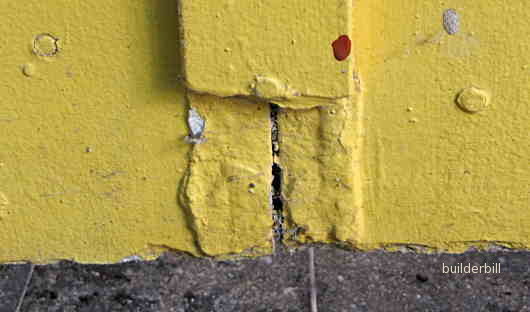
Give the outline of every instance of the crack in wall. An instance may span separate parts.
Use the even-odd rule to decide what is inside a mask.
[[[280,106],[270,103],[271,135],[271,141],[273,161],[272,164],[272,176],[273,178],[271,184],[271,200],[273,224],[273,238],[274,246],[277,244],[281,245],[284,237],[284,223],[283,208],[284,204],[282,196],[282,168],[279,161],[280,153],[280,131],[278,119],[278,116],[281,110]]]

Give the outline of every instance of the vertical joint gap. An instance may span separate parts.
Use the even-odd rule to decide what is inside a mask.
[[[280,130],[278,117],[281,112],[281,108],[277,105],[271,103],[270,106],[271,131],[272,149],[272,171],[271,194],[272,210],[274,242],[279,245],[283,244],[284,232],[284,222],[283,207],[284,203],[282,193],[282,168],[280,164]]]

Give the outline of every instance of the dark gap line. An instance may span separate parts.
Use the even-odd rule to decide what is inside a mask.
[[[278,120],[278,116],[281,111],[279,106],[271,103],[270,108],[272,151],[273,160],[272,167],[272,175],[273,177],[271,185],[271,195],[274,237],[275,242],[279,245],[283,244],[284,232],[283,200],[282,195],[282,170],[279,159],[280,159],[280,129]]]

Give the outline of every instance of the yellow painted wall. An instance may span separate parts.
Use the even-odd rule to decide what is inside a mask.
[[[528,141],[529,108],[530,11],[523,0],[500,4],[496,1],[354,1],[295,1],[293,7],[309,17],[321,11],[322,20],[309,19],[284,30],[270,28],[290,20],[289,10],[282,10],[282,1],[273,1],[258,9],[227,0],[217,3],[226,6],[222,17],[267,32],[274,31],[284,42],[264,41],[252,49],[250,32],[209,36],[207,28],[181,17],[180,38],[176,1],[23,1],[0,4],[0,145],[0,261],[74,259],[83,262],[114,262],[134,254],[149,258],[171,248],[199,255],[253,254],[271,251],[270,180],[271,152],[269,106],[260,100],[271,100],[285,107],[279,118],[287,229],[305,228],[293,241],[343,242],[352,247],[369,248],[394,247],[406,244],[453,251],[495,243],[521,248],[530,248]],[[222,98],[208,88],[186,91],[185,82],[190,73],[210,73],[200,57],[186,58],[196,37],[228,44],[215,53],[229,53],[218,59],[205,49],[206,60],[227,63],[217,69],[238,72],[237,86],[244,97]],[[464,90],[478,90],[489,100],[487,109],[470,115],[456,105],[457,96]],[[189,144],[185,139],[189,131],[186,121],[189,107],[194,107],[206,122],[203,144]],[[351,35],[355,51],[345,63],[334,60],[330,42],[343,33]],[[460,16],[460,32],[448,36],[442,25],[442,13],[452,7]],[[205,0],[180,0],[196,13],[214,11]],[[274,82],[266,97],[256,93],[255,74]],[[285,63],[273,59],[290,53],[301,63],[295,70],[280,70]],[[278,13],[262,28],[249,12],[263,14],[262,9]],[[318,80],[303,80],[304,75],[327,78],[324,84],[314,87]],[[227,65],[236,57],[246,57],[256,61],[235,62],[233,69]],[[263,44],[269,45],[274,57],[265,58]],[[461,97],[461,106],[477,105]],[[210,92],[215,95],[197,95],[194,91]],[[323,23],[336,15],[338,21]],[[212,82],[212,90],[223,87]]]
[[[363,212],[366,231],[362,233],[361,243],[370,248],[396,244],[414,244],[460,252],[471,245],[479,246],[496,243],[513,247],[530,247],[530,175],[529,171],[530,79],[530,12],[527,1],[390,1],[359,1],[355,13],[356,52],[362,84],[365,112],[364,128],[365,142],[363,155],[364,195]],[[489,99],[489,107],[474,114],[466,113],[454,103],[461,91],[472,87],[479,88]],[[460,15],[460,31],[450,36],[442,26],[442,13],[451,7]]]
[[[183,211],[177,204],[177,190],[180,179],[186,171],[190,146],[183,140],[188,131],[185,121],[187,108],[182,84],[178,82],[179,72],[176,9],[176,1],[37,1],[4,1],[0,6],[1,25],[0,108],[0,192],[6,201],[0,207],[0,261],[26,260],[45,261],[64,258],[87,262],[113,262],[133,254],[160,253],[160,247],[169,246],[191,252],[197,251]],[[43,32],[58,38],[59,51],[54,57],[38,56],[33,52],[34,38]]]

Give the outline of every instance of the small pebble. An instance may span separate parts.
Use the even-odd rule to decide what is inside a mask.
[[[422,282],[427,282],[429,278],[427,278],[429,277],[423,274],[419,273],[417,274],[416,275],[416,279],[421,282],[424,283]]]

